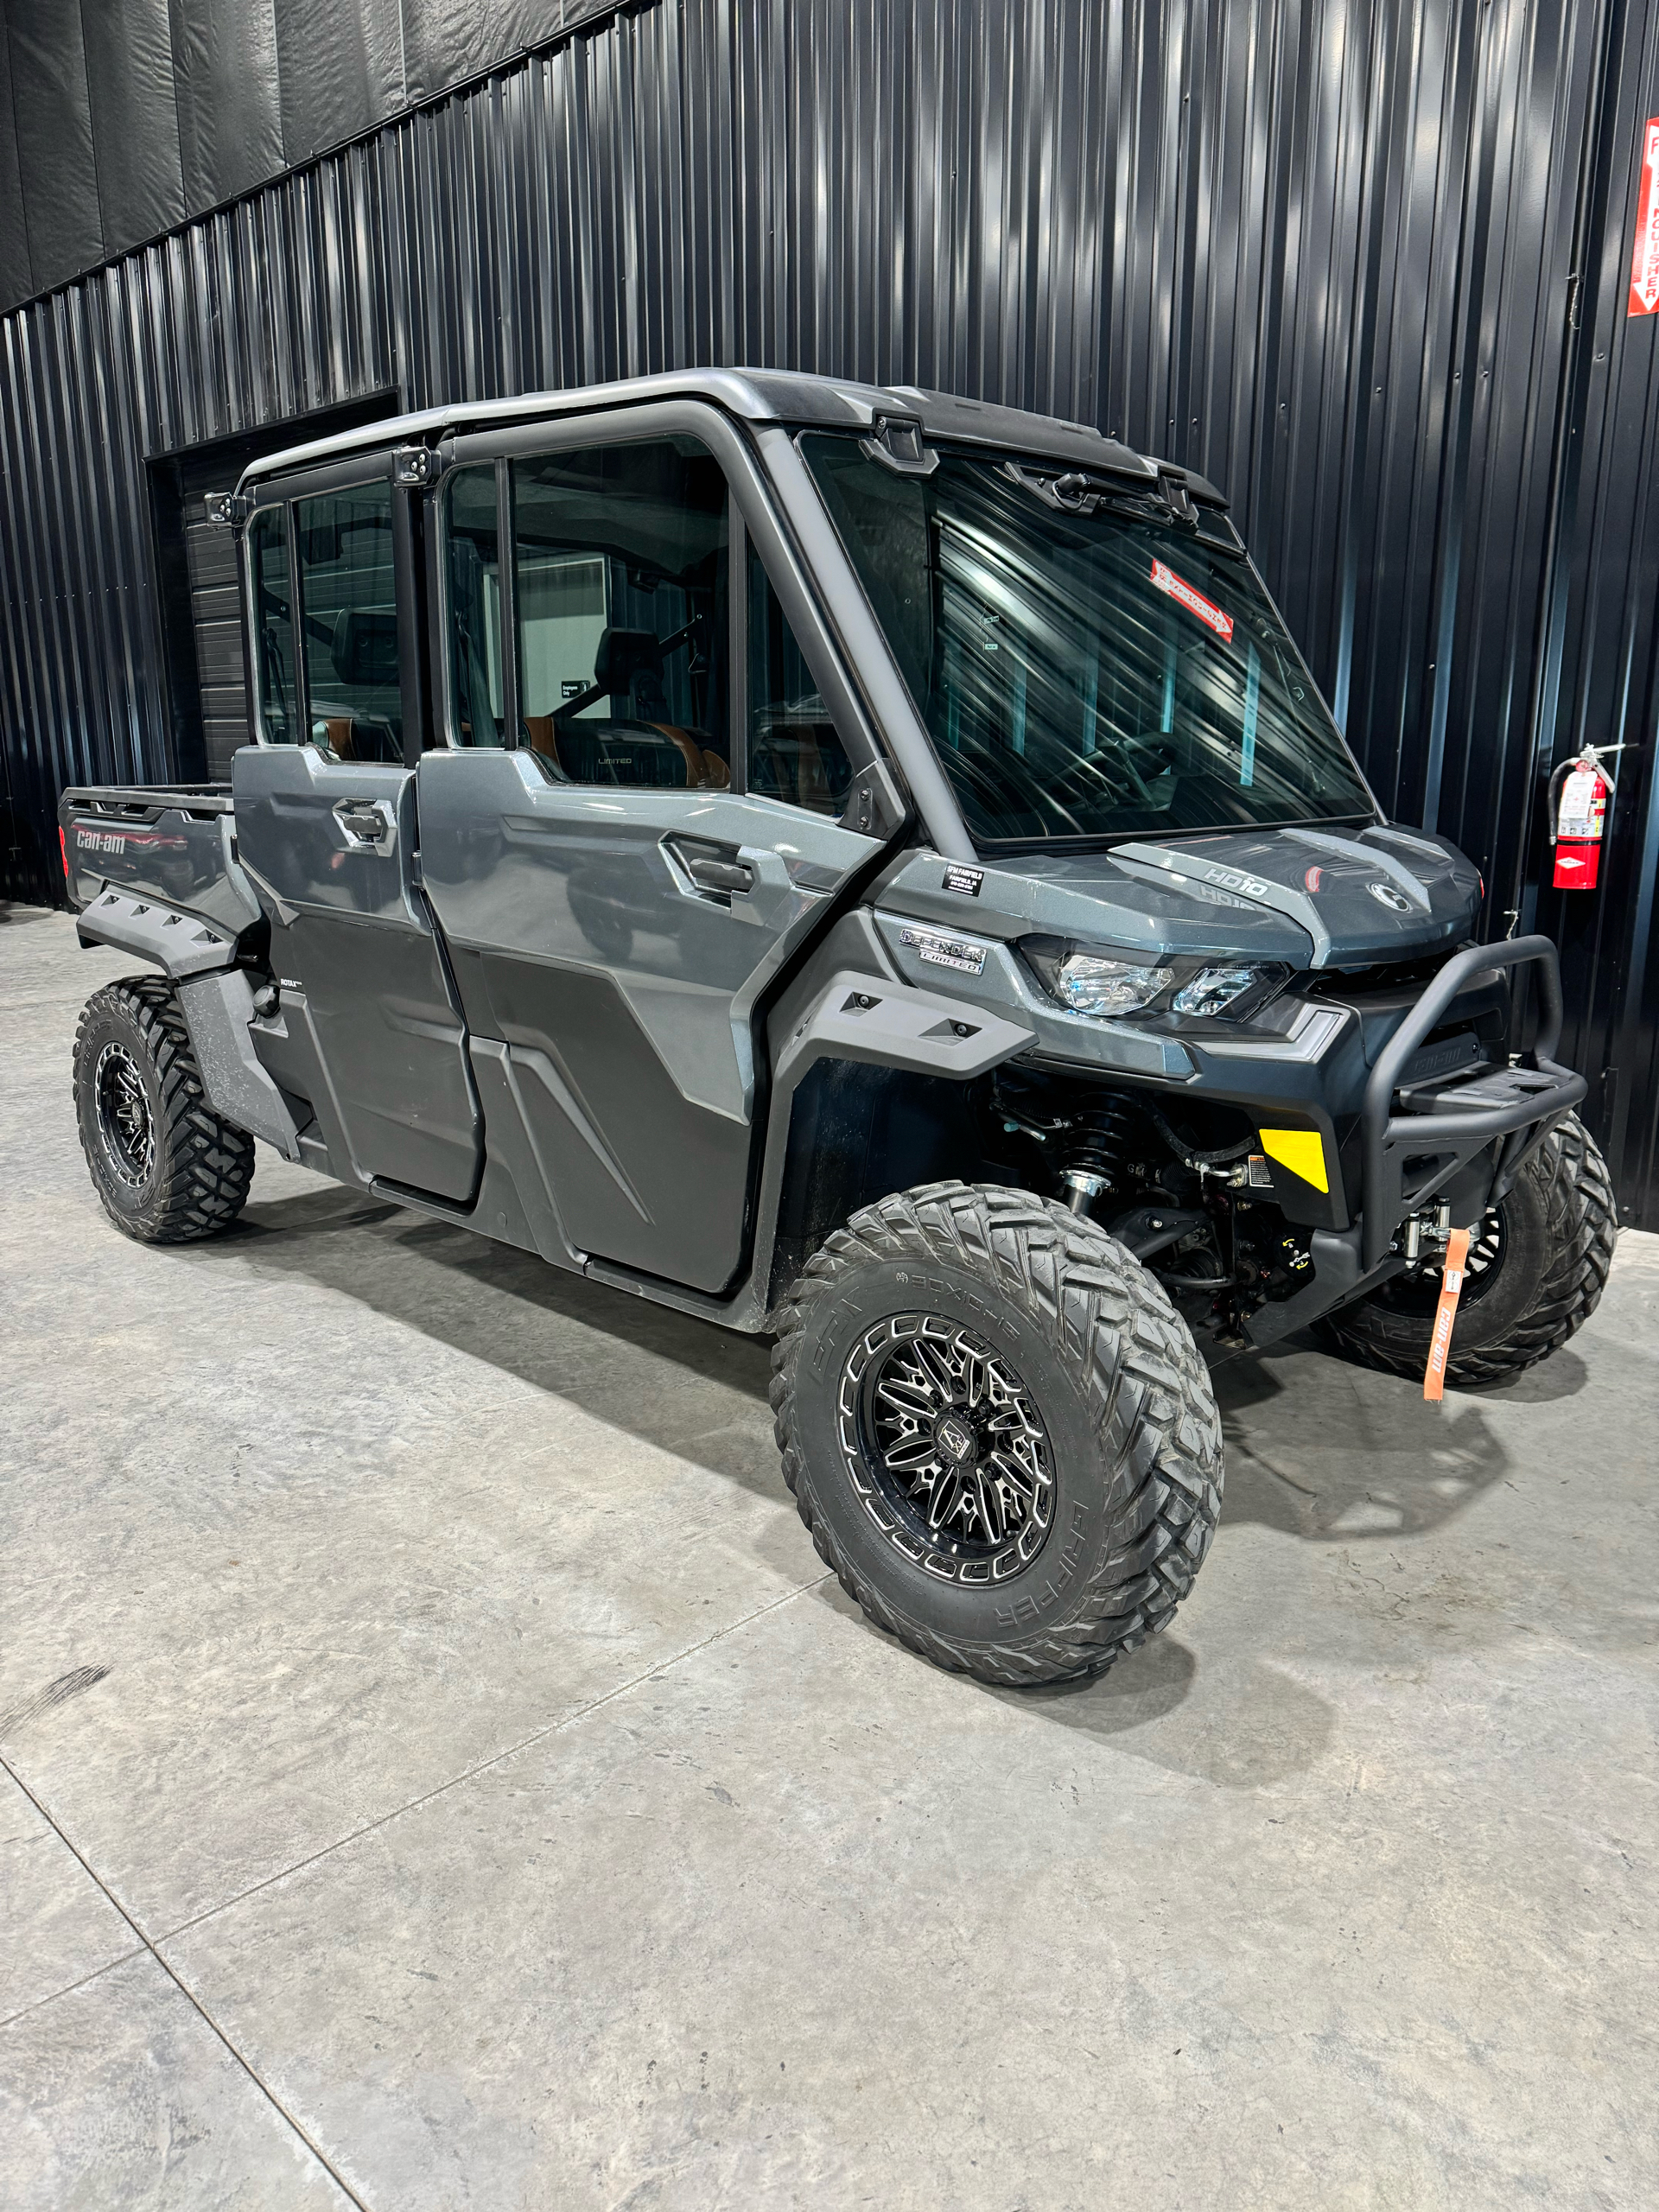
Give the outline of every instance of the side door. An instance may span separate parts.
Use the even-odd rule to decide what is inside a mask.
[[[629,415],[461,446],[439,496],[448,637],[447,745],[426,753],[417,772],[424,874],[475,1032],[505,1041],[524,1116],[569,1239],[582,1252],[709,1293],[726,1287],[744,1260],[757,1108],[765,1089],[754,1047],[756,1003],[831,899],[882,848],[843,823],[860,737],[845,703],[832,710],[834,658],[791,573],[795,624],[753,539],[769,518],[752,464],[724,418],[691,403],[671,403]]]
[[[255,1027],[255,1046],[279,1084],[322,1090],[352,1158],[335,1166],[456,1201],[471,1196],[481,1157],[481,1133],[461,1009],[418,886],[414,770],[423,719],[419,610],[411,510],[385,454],[264,487],[248,526],[247,577],[258,742],[236,753],[232,768],[238,854],[272,921],[272,960],[282,995],[277,1020]],[[327,1127],[323,1100],[308,1098]]]

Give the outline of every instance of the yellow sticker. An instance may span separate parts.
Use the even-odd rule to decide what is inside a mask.
[[[1328,1193],[1329,1186],[1321,1137],[1317,1130],[1262,1128],[1260,1132],[1262,1146],[1268,1155],[1322,1192]]]

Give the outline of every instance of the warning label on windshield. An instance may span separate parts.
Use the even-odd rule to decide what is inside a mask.
[[[1174,573],[1164,562],[1154,559],[1151,573],[1151,582],[1154,587],[1176,600],[1223,639],[1230,638],[1234,628],[1233,619],[1207,600],[1193,587]]]

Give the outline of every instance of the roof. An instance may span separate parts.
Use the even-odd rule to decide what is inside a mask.
[[[1019,450],[1150,480],[1160,471],[1183,480],[1200,496],[1224,505],[1223,496],[1199,475],[1141,454],[1090,426],[906,385],[887,387],[804,373],[741,369],[683,370],[572,389],[454,404],[376,421],[335,436],[292,447],[255,461],[244,473],[245,483],[391,442],[427,442],[452,431],[472,430],[675,397],[704,399],[743,421],[846,429],[869,429],[880,416],[919,419],[925,436]]]

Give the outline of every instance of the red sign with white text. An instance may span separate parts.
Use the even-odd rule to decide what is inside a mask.
[[[1224,639],[1230,639],[1234,627],[1233,619],[1204,597],[1190,584],[1178,575],[1163,562],[1154,559],[1150,577],[1154,587],[1173,597]]]
[[[1650,315],[1659,310],[1659,117],[1647,121],[1643,134],[1643,156],[1629,305],[1630,316]]]

